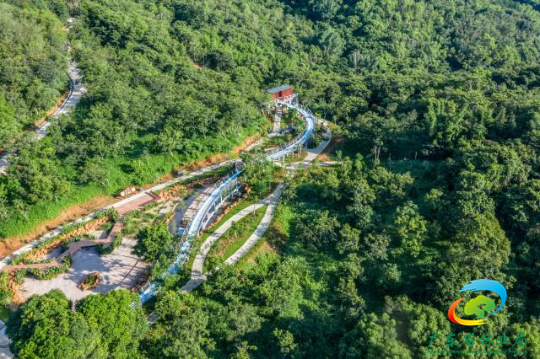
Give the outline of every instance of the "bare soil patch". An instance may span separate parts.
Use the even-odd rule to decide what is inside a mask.
[[[343,135],[339,135],[339,136],[332,138],[332,139],[330,143],[325,149],[317,158],[322,161],[329,161],[330,159],[330,155],[335,151],[336,147],[340,146],[344,141]]]
[[[61,225],[75,220],[85,215],[92,213],[97,209],[102,208],[119,200],[111,196],[98,196],[84,204],[73,205],[62,211],[58,217],[52,220],[44,222],[35,230],[20,236],[10,237],[6,238],[0,242],[0,258],[4,258],[20,248],[51,230]],[[185,171],[204,167],[224,161],[229,158],[228,154],[220,153],[209,157],[202,161],[196,162],[191,165],[184,167]],[[233,150],[234,153],[239,153],[258,139],[260,135],[254,135],[247,138],[242,145],[237,146]],[[168,174],[161,177],[160,182],[172,179],[172,174]],[[156,183],[144,186],[143,188],[149,188]]]
[[[45,222],[33,231],[21,236],[7,238],[0,242],[0,259],[12,253],[26,244],[32,241],[51,230],[61,225],[75,220],[83,216],[93,212],[97,208],[102,208],[115,201],[113,198],[108,196],[99,196],[84,204],[70,206],[60,214],[57,218]]]

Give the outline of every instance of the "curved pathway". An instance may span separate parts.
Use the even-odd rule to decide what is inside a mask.
[[[261,222],[258,226],[255,231],[238,251],[226,260],[226,264],[231,264],[237,261],[245,253],[251,249],[256,242],[264,235],[274,215],[275,209],[281,195],[283,186],[280,184],[272,194],[258,203],[247,207],[233,216],[224,223],[210,235],[200,248],[196,256],[192,267],[191,278],[188,283],[180,289],[184,292],[190,292],[201,284],[207,280],[208,274],[203,273],[204,264],[210,250],[213,246],[232,225],[252,213],[265,206],[269,206],[268,207]],[[239,257],[231,263],[227,263],[235,256]]]
[[[75,61],[71,60],[67,71],[68,77],[69,75],[70,89],[68,95],[62,104],[51,116],[52,118],[56,118],[64,114],[71,112],[77,105],[81,101],[82,97],[87,91],[86,87],[81,82],[82,77],[81,72]],[[34,132],[39,141],[47,135],[51,122],[45,120]],[[10,154],[5,154],[0,157],[0,175],[5,175],[9,166],[8,157],[9,159]],[[68,29],[69,32],[75,20],[71,17],[68,21],[69,24]],[[71,52],[71,48],[68,43],[68,52]]]
[[[193,240],[197,238],[207,223],[208,215],[212,210],[217,208],[215,203],[222,197],[221,195],[224,189],[229,188],[236,183],[241,172],[237,170],[232,176],[221,182],[211,194],[202,202],[185,233],[185,240],[179,250],[176,258],[161,277],[164,278],[172,274],[176,274],[188,259]],[[292,102],[295,98],[290,101],[276,101],[277,104],[289,107],[297,110],[303,117],[306,123],[306,128],[302,135],[296,138],[289,144],[266,156],[266,161],[277,161],[284,157],[293,153],[306,144],[311,135],[315,131],[316,121],[315,116],[308,110],[303,108],[297,104]],[[156,281],[146,283],[143,287],[139,295],[143,304],[156,295],[160,288],[161,284]],[[223,203],[222,200],[219,204]]]
[[[283,187],[281,183],[267,200],[268,204],[268,207],[261,221],[253,233],[243,245],[232,255],[226,259],[225,264],[230,265],[234,264],[251,250],[263,236],[269,227],[275,214],[275,211],[282,193]]]
[[[261,221],[253,233],[243,245],[235,253],[225,260],[225,265],[233,265],[250,251],[264,235],[271,223],[275,214],[275,211],[283,190],[283,184],[280,184],[270,196],[256,204],[244,209],[232,217],[223,224],[211,235],[206,240],[199,249],[192,267],[190,280],[179,291],[189,293],[208,280],[209,273],[203,273],[204,263],[211,248],[228,229],[236,222],[265,205],[269,205]],[[305,159],[299,162],[292,164],[287,168],[293,171],[303,168],[307,168],[316,157],[323,152],[328,145],[330,140],[322,142],[317,148],[307,151],[308,153]],[[330,130],[327,130],[329,134],[328,138],[331,138]]]

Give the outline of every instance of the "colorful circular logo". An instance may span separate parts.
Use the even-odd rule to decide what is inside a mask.
[[[458,305],[464,298],[460,298],[451,305],[448,311],[448,318],[453,322],[457,324],[469,326],[482,325],[487,323],[487,318],[498,312],[504,305],[507,297],[506,288],[498,282],[486,279],[480,279],[469,282],[459,292],[491,291],[496,293],[501,298],[501,304],[495,311],[486,316],[484,312],[493,310],[496,307],[494,301],[487,297],[480,295],[472,299],[465,305],[464,312],[468,315],[476,315],[477,320],[467,320],[457,317],[455,311]]]

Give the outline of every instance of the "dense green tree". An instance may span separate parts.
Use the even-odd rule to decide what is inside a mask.
[[[106,357],[106,353],[99,347],[100,336],[96,328],[89,323],[81,313],[71,311],[70,304],[63,293],[59,291],[52,291],[46,295],[32,298],[13,314],[9,320],[7,333],[12,341],[10,348],[19,358],[54,358],[62,356],[68,358],[85,358],[95,355],[95,357]]]
[[[137,243],[134,249],[135,254],[140,255],[146,262],[151,262],[157,259],[164,254],[166,255],[172,251],[175,242],[173,237],[168,230],[167,226],[163,224],[156,224],[156,225],[143,228],[137,235]]]
[[[398,207],[394,222],[396,227],[397,235],[400,241],[400,249],[413,256],[417,256],[420,252],[422,248],[422,243],[426,236],[427,229],[426,226],[426,222],[418,212],[418,208],[413,202],[407,202],[404,206]]]
[[[205,353],[214,348],[214,341],[208,338],[209,333],[208,326],[209,318],[208,314],[203,311],[199,302],[187,296],[172,292],[164,292],[156,308],[156,313],[167,325],[165,326],[158,323],[156,328],[152,330],[144,345],[147,353],[152,357],[173,358],[185,358],[190,357],[205,358],[209,356]]]
[[[11,140],[16,137],[17,131],[17,125],[15,119],[15,112],[13,108],[4,100],[2,95],[0,98],[0,148],[5,149],[11,145]]]
[[[39,144],[19,133],[43,114],[65,87],[65,34],[59,29],[67,14],[64,2],[57,0],[2,1],[0,67],[0,147],[13,147],[17,155],[6,177],[0,178],[0,233],[32,219],[40,205],[69,198],[80,189],[100,187],[108,193],[127,183],[149,183],[181,162],[201,159],[212,153],[229,151],[246,136],[259,131],[268,97],[264,89],[289,82],[316,114],[338,124],[339,166],[301,171],[289,181],[269,238],[279,248],[234,267],[225,267],[191,296],[166,291],[155,304],[159,320],[146,337],[142,354],[153,357],[327,357],[336,356],[426,357],[429,334],[449,335],[450,326],[444,315],[464,284],[478,278],[491,278],[504,284],[510,294],[507,306],[474,333],[500,335],[509,327],[514,341],[521,332],[528,336],[532,355],[536,354],[538,303],[539,222],[540,76],[540,15],[535,1],[479,0],[470,1],[326,0],[239,1],[221,0],[103,0],[69,1],[78,23],[70,33],[72,48],[90,91],[76,111],[53,124],[50,137]],[[139,321],[123,313],[105,299],[94,299],[84,315],[87,325],[100,335],[94,355],[136,356]],[[78,314],[68,314],[64,301],[59,310],[44,310],[43,330],[60,340],[42,348],[49,354],[73,344],[71,329],[83,334],[86,329]],[[164,227],[156,226],[141,232],[136,251],[154,264],[153,275],[161,274],[174,243]],[[274,167],[261,157],[245,158],[244,182],[260,195],[268,191],[274,179]],[[14,340],[14,350],[39,357],[42,340],[28,327],[24,340]],[[135,337],[134,343],[122,337],[116,323],[136,323],[124,332]],[[434,348],[445,349],[444,343],[436,342]],[[465,329],[457,334],[463,341]]]
[[[139,298],[137,294],[122,290],[114,290],[105,295],[93,295],[87,297],[77,305],[77,312],[82,314],[90,326],[96,329],[100,336],[99,345],[110,357],[117,358],[129,358],[137,355],[139,343],[146,333],[148,324],[146,315],[142,307],[138,304]]]
[[[385,312],[381,317],[371,313],[360,320],[356,328],[344,336],[340,345],[340,355],[346,357],[359,357],[380,355],[384,357],[403,358],[412,358],[412,355],[403,342],[399,341],[396,326],[396,321],[392,319]]]
[[[242,177],[243,180],[249,188],[259,195],[264,195],[271,187],[274,180],[275,166],[270,162],[265,160],[265,158],[261,155],[244,155],[244,163]]]
[[[0,36],[3,45],[0,51],[0,116],[0,148],[9,147],[18,136],[24,127],[35,122],[44,115],[46,111],[53,107],[58,97],[68,86],[68,79],[65,73],[67,66],[65,46],[66,36],[62,30],[63,21],[58,18],[57,14],[65,14],[65,4],[61,1],[0,1]]]

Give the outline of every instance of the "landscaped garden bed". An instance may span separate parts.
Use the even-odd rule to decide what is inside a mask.
[[[84,277],[80,284],[80,288],[83,290],[90,290],[97,287],[101,282],[102,280],[101,274],[98,272],[93,272]]]

